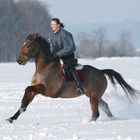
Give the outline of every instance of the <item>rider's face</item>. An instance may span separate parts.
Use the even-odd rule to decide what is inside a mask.
[[[55,22],[56,21],[51,21],[51,25],[50,25],[53,32],[57,32],[60,28],[60,25]]]

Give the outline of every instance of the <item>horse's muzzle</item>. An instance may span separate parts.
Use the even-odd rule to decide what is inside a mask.
[[[25,57],[21,55],[18,57],[17,58],[17,63],[20,65],[25,65],[28,59]]]
[[[22,65],[22,61],[21,60],[17,60],[17,63],[20,65]]]
[[[20,65],[25,65],[26,63],[27,62],[20,59],[17,59],[17,63]]]

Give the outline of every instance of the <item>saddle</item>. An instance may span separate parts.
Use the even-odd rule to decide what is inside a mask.
[[[62,79],[68,81],[69,82],[73,82],[73,78],[72,78],[70,73],[66,71],[65,72],[63,60],[60,59],[60,74]],[[80,82],[83,83],[85,80],[85,75],[83,69],[83,65],[81,64],[76,64],[75,67],[74,67],[77,73],[77,74],[79,77]]]

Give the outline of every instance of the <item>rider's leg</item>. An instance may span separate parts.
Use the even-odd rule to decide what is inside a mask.
[[[80,95],[84,94],[84,90],[79,78],[79,76],[78,76],[76,71],[75,68],[74,68],[77,63],[77,59],[74,59],[74,53],[70,55],[62,58],[63,62],[64,62],[64,66],[67,65],[67,66],[68,67],[64,68],[66,73],[67,71],[69,76],[70,75],[74,81],[77,87],[77,94]]]
[[[69,69],[70,70],[70,74],[71,74],[74,81],[77,87],[77,94],[80,95],[84,94],[84,90],[78,75],[75,69],[73,68],[75,67],[70,66]]]

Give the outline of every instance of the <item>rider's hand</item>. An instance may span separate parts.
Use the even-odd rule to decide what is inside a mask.
[[[55,59],[56,57],[56,59],[60,57],[55,53],[53,55]]]

